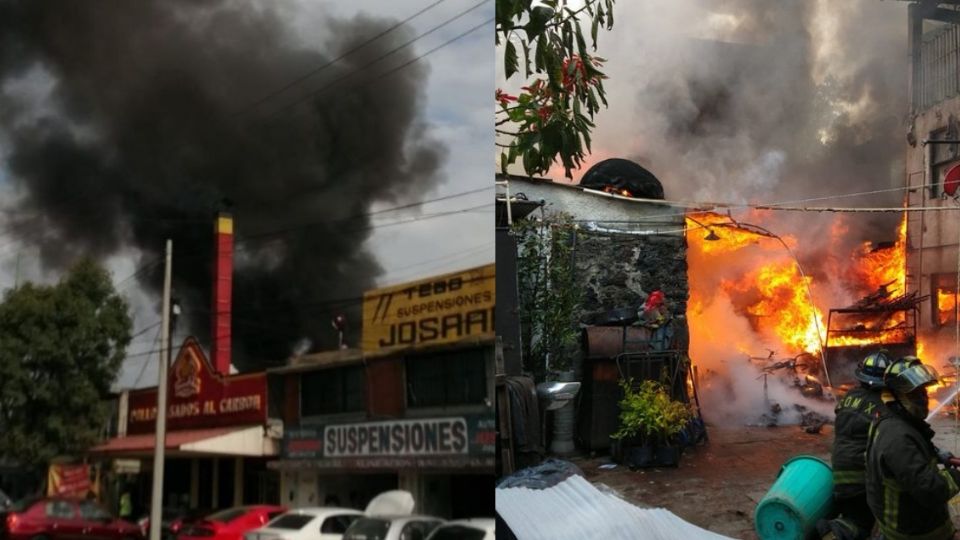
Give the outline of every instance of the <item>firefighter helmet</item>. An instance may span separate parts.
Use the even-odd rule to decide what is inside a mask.
[[[855,377],[862,383],[871,387],[881,387],[884,383],[884,376],[886,369],[894,362],[889,353],[885,348],[868,355],[860,361],[855,371]]]
[[[919,388],[928,386],[939,382],[939,375],[933,367],[923,364],[916,356],[906,356],[894,362],[889,366],[884,374],[884,384],[898,395],[905,395]]]

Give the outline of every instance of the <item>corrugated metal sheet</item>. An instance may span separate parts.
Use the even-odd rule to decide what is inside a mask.
[[[608,540],[665,540],[688,539],[721,540],[730,538],[703,529],[687,522],[665,509],[642,509],[612,494],[601,491],[580,476],[572,476],[548,489],[508,488],[496,490],[496,510],[519,540],[580,540],[590,538],[602,538]]]

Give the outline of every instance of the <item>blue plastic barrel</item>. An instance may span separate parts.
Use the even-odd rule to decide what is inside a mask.
[[[784,463],[775,482],[757,506],[754,514],[755,530],[761,540],[803,540],[805,536],[828,512],[832,503],[833,479],[830,465],[821,459],[811,456],[795,456]]]

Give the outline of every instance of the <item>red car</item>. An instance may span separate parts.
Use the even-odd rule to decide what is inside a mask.
[[[285,507],[268,505],[251,505],[231,508],[219,511],[210,515],[183,528],[177,538],[179,540],[243,540],[244,533],[250,530],[261,527],[274,518],[286,511]]]
[[[7,540],[28,540],[42,538],[48,540],[75,540],[81,537],[96,540],[142,540],[143,536],[138,526],[132,523],[115,518],[92,501],[82,501],[54,498],[34,498],[19,501],[6,510],[0,513],[0,538]]]

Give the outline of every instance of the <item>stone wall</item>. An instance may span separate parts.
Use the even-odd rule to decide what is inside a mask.
[[[665,294],[672,312],[684,315],[688,296],[686,245],[684,236],[669,235],[665,236],[644,235],[578,230],[574,255],[578,282],[583,284],[582,315],[587,315],[627,307],[638,308],[652,291],[660,289]]]

